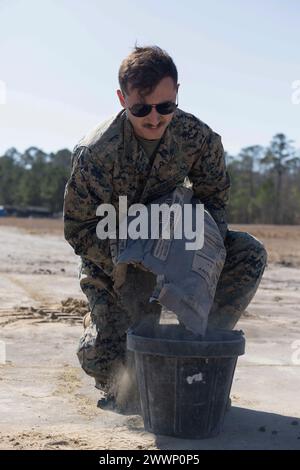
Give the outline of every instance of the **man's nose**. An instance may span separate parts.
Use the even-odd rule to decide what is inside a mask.
[[[156,125],[160,122],[161,118],[159,113],[157,111],[155,107],[152,107],[151,113],[147,116],[148,119],[148,123],[155,126]]]

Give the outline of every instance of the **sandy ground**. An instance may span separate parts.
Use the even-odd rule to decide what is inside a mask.
[[[233,407],[226,417],[223,433],[215,439],[187,440],[154,435],[144,431],[142,418],[137,415],[126,416],[96,408],[101,393],[95,389],[92,380],[80,369],[75,352],[82,329],[81,319],[86,311],[85,299],[79,288],[77,277],[78,260],[62,237],[62,226],[60,221],[0,219],[0,226],[0,340],[6,344],[6,363],[0,365],[0,449],[270,449],[300,449],[300,328],[299,315],[300,293],[300,227],[246,226],[231,227],[246,230],[263,240],[269,252],[269,263],[259,290],[237,327],[244,330],[247,342],[245,355],[239,358],[231,393]]]

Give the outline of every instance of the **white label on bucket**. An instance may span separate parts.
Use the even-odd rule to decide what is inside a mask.
[[[187,377],[186,379],[188,383],[189,384],[193,384],[191,383],[196,382],[203,381],[203,375],[201,372],[192,376]]]
[[[6,362],[6,345],[4,341],[0,341],[0,364],[5,364]]]

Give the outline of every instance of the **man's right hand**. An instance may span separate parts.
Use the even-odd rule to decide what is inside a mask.
[[[119,292],[117,291],[122,287],[126,280],[128,265],[127,263],[118,263],[114,268],[112,276],[114,284],[113,283],[113,288],[115,292]],[[133,263],[131,264],[135,267],[133,268],[139,269],[143,271],[149,271],[140,263]]]
[[[118,263],[114,268],[112,276],[113,278],[113,283],[114,281],[113,287],[115,291],[118,291],[123,284],[125,283],[128,265],[127,263]]]

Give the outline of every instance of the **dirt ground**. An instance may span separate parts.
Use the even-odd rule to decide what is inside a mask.
[[[264,242],[270,257],[260,288],[238,325],[244,332],[246,339],[246,354],[239,358],[231,393],[233,409],[227,414],[222,434],[214,439],[188,440],[153,435],[144,430],[142,418],[137,415],[121,415],[112,411],[104,411],[96,406],[101,394],[94,388],[92,379],[81,370],[75,352],[82,329],[82,318],[87,310],[85,299],[80,290],[77,277],[78,259],[63,238],[62,221],[56,220],[1,218],[0,223],[0,342],[5,343],[6,361],[0,365],[0,449],[226,449],[300,449],[300,368],[300,328],[299,315],[300,293],[300,226],[231,226],[230,229],[247,231]]]

